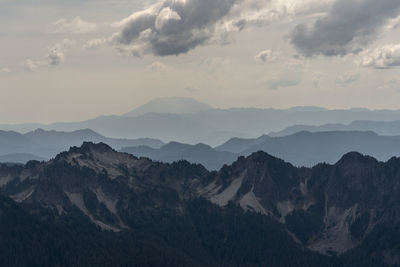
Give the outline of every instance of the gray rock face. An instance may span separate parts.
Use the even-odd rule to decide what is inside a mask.
[[[63,213],[65,208],[74,205],[90,218],[92,222],[104,229],[119,231],[127,227],[123,219],[126,212],[139,213],[151,209],[169,207],[179,212],[183,200],[200,197],[222,206],[232,202],[236,203],[244,209],[269,216],[284,225],[293,238],[307,248],[328,255],[345,253],[351,249],[362,246],[366,241],[376,234],[377,229],[397,229],[400,225],[400,159],[394,158],[384,163],[358,153],[348,153],[334,165],[320,164],[312,168],[297,168],[288,163],[262,152],[255,153],[246,158],[241,156],[232,166],[226,166],[217,172],[210,172],[200,165],[196,165],[183,161],[170,164],[157,163],[145,158],[137,158],[131,155],[117,152],[104,144],[85,143],[81,148],[74,147],[46,163],[30,162],[24,166],[0,166],[0,187],[2,192],[16,201],[30,203],[39,203]],[[386,256],[388,250],[376,251]]]

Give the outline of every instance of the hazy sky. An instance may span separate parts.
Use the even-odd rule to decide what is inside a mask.
[[[366,107],[371,108],[400,109],[400,0],[166,0],[162,1],[82,0],[0,0],[0,123],[27,122],[45,122],[87,119],[102,114],[122,114],[155,97],[174,96],[192,97],[220,108],[252,106],[285,108],[293,106],[316,105],[331,108]]]

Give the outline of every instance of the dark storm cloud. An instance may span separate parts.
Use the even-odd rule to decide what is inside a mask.
[[[198,46],[203,44],[207,41],[214,35],[216,24],[222,20],[239,0],[167,0],[154,6],[147,10],[136,13],[122,22],[123,28],[121,32],[114,36],[113,42],[118,45],[122,45],[126,46],[131,45],[135,46],[139,53],[152,53],[159,56],[176,55],[185,53]]]
[[[310,27],[303,24],[297,26],[291,34],[291,42],[299,52],[308,57],[316,55],[335,56],[343,56],[350,53],[358,53],[367,45],[376,39],[382,26],[391,18],[400,15],[400,0],[384,0],[380,1],[374,0],[337,0],[333,5],[327,15],[319,19]]]

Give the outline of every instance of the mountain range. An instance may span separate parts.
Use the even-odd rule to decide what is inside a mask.
[[[145,146],[133,147],[126,147],[121,149],[120,151],[132,154],[141,157],[146,157],[156,161],[168,162],[170,163],[182,160],[187,160],[188,162],[201,164],[209,170],[219,170],[224,164],[229,164],[236,160],[238,156],[237,154],[225,151],[218,151],[207,145],[203,144],[191,145],[174,142],[171,142],[158,149]]]
[[[38,161],[44,161],[48,159],[32,154],[26,153],[11,153],[9,154],[8,154],[0,156],[0,163],[11,163],[24,164],[31,160]]]
[[[213,109],[213,107],[195,100],[191,98],[177,97],[168,97],[164,98],[156,98],[141,106],[123,115],[127,117],[135,117],[141,115],[149,113],[156,113],[179,114],[186,114],[202,112],[207,111]]]
[[[267,135],[276,137],[290,135],[299,132],[303,131],[314,132],[339,131],[372,131],[378,134],[382,135],[391,136],[400,135],[400,120],[390,121],[373,121],[364,120],[360,121],[354,121],[349,124],[324,124],[319,126],[307,125],[294,125],[277,132],[272,132]]]
[[[354,121],[361,120],[369,120],[362,122],[357,122],[350,130],[369,130],[385,135],[400,135],[400,126],[393,122],[400,119],[400,110],[371,110],[358,108],[345,110],[332,110],[316,107],[296,107],[288,109],[268,109],[244,108],[218,109],[190,98],[158,98],[123,115],[103,116],[79,122],[60,122],[47,125],[37,124],[0,125],[0,129],[25,132],[40,128],[47,130],[72,131],[83,129],[91,129],[102,135],[115,138],[126,138],[135,139],[144,137],[157,139],[167,142],[173,141],[192,144],[204,143],[214,147],[234,137],[245,138],[253,138],[266,133],[276,132],[294,125],[350,124]],[[394,126],[386,126],[391,130],[378,131],[387,124]],[[373,127],[374,121],[379,121],[383,126],[377,125]]]
[[[382,161],[386,161],[395,156],[400,156],[400,136],[380,136],[373,132],[345,131],[333,131],[331,132],[300,132],[288,136],[278,137],[272,137],[264,135],[254,139],[246,139],[234,138],[217,147],[213,148],[203,144],[193,145],[181,144],[173,142],[166,145],[158,149],[150,148],[144,146],[138,147],[124,147],[121,151],[130,153],[136,156],[143,157],[147,157],[157,161],[170,162],[185,159],[192,163],[197,163],[201,164],[210,170],[218,170],[225,164],[231,164],[240,156],[247,156],[258,151],[263,151],[280,158],[296,166],[302,166],[311,167],[320,163],[324,162],[332,164],[339,160],[342,155],[350,152],[355,151],[372,156]]]
[[[105,142],[115,149],[119,149],[126,146],[137,146],[144,145],[155,148],[159,148],[165,144],[157,139],[145,138],[132,140],[128,139],[118,139],[108,138],[88,129],[69,132],[47,131],[38,128],[37,130],[23,134],[11,131],[0,131],[0,162],[13,162],[24,163],[30,160],[49,159],[55,156],[62,151],[69,149],[68,147],[80,145],[85,141],[100,142]]]
[[[351,266],[398,266],[400,262],[400,216],[398,208],[400,204],[400,159],[395,157],[384,163],[355,152],[346,154],[334,165],[320,164],[312,168],[298,168],[263,152],[256,152],[247,157],[241,157],[230,166],[226,166],[217,172],[210,172],[201,166],[182,161],[171,164],[159,163],[116,151],[104,144],[85,143],[80,147],[74,147],[47,162],[30,162],[26,165],[0,165],[0,190],[4,197],[0,197],[0,234],[2,238],[0,253],[4,265],[77,266],[99,265],[116,266]]]
[[[186,160],[192,163],[201,164],[210,170],[219,170],[223,165],[232,163],[240,156],[247,156],[254,152],[263,151],[287,161],[297,166],[305,166],[310,167],[322,162],[333,163],[340,159],[343,154],[354,151],[372,156],[382,161],[386,161],[395,156],[400,156],[400,136],[382,136],[372,132],[348,131],[314,132],[299,132],[288,136],[274,137],[263,135],[258,138],[251,139],[233,138],[219,146],[213,147],[201,143],[194,145],[172,142],[165,144],[161,140],[147,138],[139,139],[117,139],[105,137],[91,130],[84,130],[69,132],[46,131],[39,129],[25,134],[13,132],[0,131],[0,162],[19,163],[23,164],[31,160],[46,160],[52,158],[60,152],[68,149],[72,146],[78,146],[86,141],[106,143],[115,149],[124,152],[130,153],[136,156],[149,158],[158,161],[171,163],[175,161]]]

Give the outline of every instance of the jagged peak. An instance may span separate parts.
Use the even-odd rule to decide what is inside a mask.
[[[68,151],[63,152],[57,155],[55,159],[63,159],[68,157],[69,155],[74,154],[81,154],[83,155],[94,151],[102,154],[107,153],[116,153],[116,151],[106,144],[101,142],[99,143],[87,142],[83,142],[83,144],[79,147],[75,146],[71,147]]]
[[[87,150],[102,152],[102,153],[107,152],[117,152],[108,145],[102,142],[98,143],[88,142],[83,142],[82,146],[79,148],[84,151],[89,151]]]

